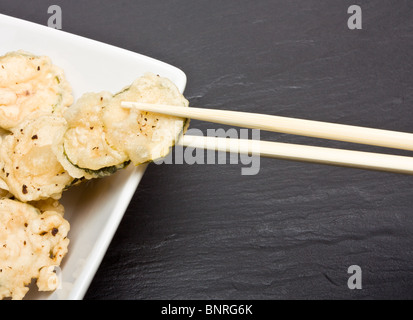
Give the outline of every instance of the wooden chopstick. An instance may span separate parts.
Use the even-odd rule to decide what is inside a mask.
[[[241,154],[257,155],[257,156],[307,162],[372,170],[398,173],[409,174],[413,174],[413,159],[412,157],[348,150],[294,144],[254,140],[196,136],[183,135],[177,144],[182,146],[189,147],[207,149],[226,152],[237,152]]]
[[[152,104],[124,101],[121,106],[129,108],[135,108],[140,110],[180,117],[206,121],[229,125],[291,134],[363,144],[392,148],[408,150],[413,151],[413,134],[411,133],[393,131],[339,124],[309,120],[253,113],[223,110],[173,106],[168,105]]]
[[[276,116],[233,111],[182,107],[166,105],[131,102],[122,102],[122,106],[145,111],[230,125],[306,136],[386,147],[409,150],[413,150],[413,134],[409,133],[361,127],[316,121]],[[237,152],[241,154],[259,155],[265,157],[349,167],[407,174],[413,174],[413,157],[349,150],[265,141],[244,139],[238,139],[184,135],[177,144],[187,147],[199,148],[227,152]]]

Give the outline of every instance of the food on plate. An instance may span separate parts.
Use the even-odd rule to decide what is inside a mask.
[[[67,237],[70,227],[69,222],[64,219],[61,212],[52,210],[42,211],[29,204],[9,199],[0,199],[0,299],[9,298],[16,299],[22,299],[29,290],[28,286],[33,279],[37,279],[37,285],[40,291],[48,291],[55,290],[58,285],[58,279],[54,269],[60,266],[62,260],[68,250],[69,239]]]
[[[35,55],[22,51],[15,51],[0,57],[0,298],[22,299],[29,290],[28,286],[34,278],[40,291],[56,290],[58,283],[55,268],[59,266],[68,249],[69,241],[67,237],[70,227],[69,222],[63,218],[64,208],[58,201],[66,189],[84,180],[104,177],[133,163],[137,165],[166,156],[189,124],[189,120],[122,107],[121,101],[131,101],[189,107],[188,102],[175,85],[168,79],[149,73],[135,80],[132,84],[115,95],[109,92],[85,93],[74,105],[70,86],[60,68],[54,65],[48,57]]]
[[[108,132],[108,141],[119,148],[126,152],[133,164],[136,165],[161,158],[165,157],[170,151],[170,149],[184,132],[189,124],[189,120],[170,116],[157,114],[125,108],[121,106],[121,101],[128,101],[149,103],[170,105],[188,107],[189,103],[174,84],[169,79],[149,73],[144,76],[137,79],[128,87],[113,97],[103,115],[103,122]]]
[[[107,132],[102,120],[103,113],[107,104],[112,97],[112,93],[104,92],[98,93],[89,93],[85,94],[72,106],[65,112],[64,116],[68,123],[68,127],[62,138],[54,147],[55,153],[60,162],[72,177],[78,178],[85,177],[89,179],[100,177],[113,173],[118,169],[125,167],[129,162],[127,154],[118,149],[114,146],[109,144],[107,140]]]
[[[49,114],[63,112],[67,107],[73,103],[73,99],[71,87],[64,76],[63,70],[53,64],[48,56],[37,56],[21,50],[8,53],[0,58],[0,127],[9,130],[13,128],[21,122],[28,115],[36,111],[41,111]]]
[[[8,189],[3,188],[0,187],[0,199],[3,198],[10,198],[14,196],[7,190]],[[0,184],[2,180],[0,178]],[[7,186],[5,187],[7,188]]]
[[[109,92],[91,93],[85,94],[73,105],[65,111],[64,115],[69,127],[60,143],[56,145],[55,153],[63,166],[73,177],[78,178],[84,177],[88,179],[108,175],[125,166],[131,162],[136,165],[161,158],[167,155],[172,147],[186,128],[189,120],[121,107],[121,101],[131,101],[181,106],[188,107],[188,102],[173,83],[169,80],[151,73],[147,74],[135,80],[132,84],[113,96]]]
[[[64,213],[64,207],[59,201],[52,198],[42,200],[27,202],[31,205],[35,207],[40,210],[41,213],[48,211],[53,211],[57,213],[60,213],[63,217]]]
[[[33,114],[12,130],[10,134],[4,137],[0,145],[0,177],[8,187],[6,189],[18,199],[24,202],[50,198],[57,199],[61,197],[63,190],[69,186],[74,180],[64,169],[57,159],[52,150],[52,146],[55,140],[65,132],[66,128],[66,122],[64,118],[60,116],[43,114],[39,115]]]

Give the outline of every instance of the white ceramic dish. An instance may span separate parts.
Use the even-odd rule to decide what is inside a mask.
[[[0,54],[21,49],[39,55],[48,55],[54,63],[64,69],[66,77],[72,86],[75,100],[84,93],[90,91],[97,92],[105,90],[115,93],[146,72],[153,72],[171,79],[183,93],[186,83],[186,76],[182,71],[170,65],[142,55],[99,42],[22,20],[0,14]],[[135,167],[130,167],[104,179],[94,180],[65,192],[62,201],[66,209],[65,217],[71,224],[69,252],[63,261],[59,276],[62,281],[61,286],[53,293],[39,293],[34,285],[24,299],[55,299],[78,300],[83,298],[98,268],[115,232],[146,169],[146,165]]]

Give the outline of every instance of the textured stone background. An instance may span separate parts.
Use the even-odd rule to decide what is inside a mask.
[[[241,176],[242,165],[150,165],[127,211],[100,267],[84,299],[396,299],[413,298],[413,178],[409,176],[262,158],[259,175]],[[48,5],[59,4],[63,11],[63,30],[148,55],[181,68],[188,76],[186,95],[192,106],[248,111],[403,131],[413,131],[413,2],[408,0],[390,1],[279,0],[255,1],[236,0],[110,1],[14,1],[0,2],[0,12],[46,25]],[[406,152],[272,133],[261,132],[261,139],[412,155]],[[347,7],[358,3],[363,11],[363,30],[347,29]],[[362,268],[363,290],[349,290],[347,268],[355,264]],[[203,130],[228,127],[193,120],[191,127]]]

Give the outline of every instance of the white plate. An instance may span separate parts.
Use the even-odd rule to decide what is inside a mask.
[[[145,72],[152,72],[168,78],[183,92],[186,84],[186,75],[175,67],[151,58],[106,44],[29,22],[0,14],[0,54],[21,49],[39,55],[48,55],[54,63],[64,69],[66,77],[72,86],[75,100],[84,93],[90,91],[97,92],[105,90],[115,93],[131,83]],[[40,293],[33,284],[25,299],[58,299],[77,300],[83,298],[98,268],[116,230],[145,171],[146,166],[131,167],[120,171],[110,177],[92,181],[65,192],[62,199],[65,209],[65,217],[71,224],[69,252],[62,262],[60,276],[63,284],[54,293]]]

